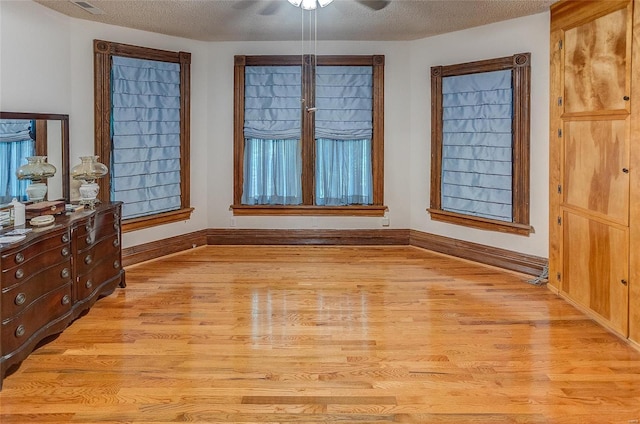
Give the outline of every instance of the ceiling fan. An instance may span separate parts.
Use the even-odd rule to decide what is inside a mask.
[[[265,4],[258,12],[259,15],[267,16],[275,14],[285,2],[282,0],[271,0],[267,2],[260,0],[240,0],[234,3],[234,8],[244,10],[259,4]],[[381,10],[388,6],[391,0],[352,0],[357,3],[372,10],[376,11]]]

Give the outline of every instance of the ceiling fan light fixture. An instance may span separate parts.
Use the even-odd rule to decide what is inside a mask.
[[[314,10],[318,8],[318,4],[322,7],[324,7],[331,3],[334,0],[288,0],[290,4],[294,5],[296,7],[300,7],[305,10]]]
[[[317,6],[316,0],[302,0],[302,2],[300,6],[302,9],[309,10],[314,10],[318,7]]]

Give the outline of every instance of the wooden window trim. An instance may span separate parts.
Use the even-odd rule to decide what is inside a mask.
[[[127,232],[133,231],[158,225],[181,221],[189,220],[194,208],[188,208],[156,214],[151,218],[146,217],[132,218],[122,222],[122,231],[126,233]]]
[[[295,215],[318,216],[383,216],[388,209],[386,206],[360,205],[335,206],[297,205],[233,205],[231,208],[234,215],[243,216],[268,215]]]
[[[110,79],[112,56],[118,56],[175,63],[180,64],[180,157],[181,179],[181,206],[179,210],[130,219],[123,220],[123,230],[130,231],[178,221],[188,220],[193,210],[190,206],[190,78],[191,54],[187,52],[174,52],[99,40],[94,40],[94,92],[95,100],[94,119],[95,131],[94,150],[104,164],[111,164],[111,136],[110,132],[111,112],[111,83]],[[98,199],[107,203],[110,199],[110,178],[103,178],[98,180],[100,188]]]
[[[234,183],[232,212],[236,215],[308,215],[383,216],[385,211],[384,200],[384,67],[385,59],[383,55],[361,56],[317,56],[309,55],[247,56],[239,55],[234,57]],[[299,65],[303,67],[304,98],[313,100],[315,96],[313,80],[315,80],[315,62],[317,58],[317,66],[373,66],[373,109],[372,113],[373,123],[372,151],[373,205],[325,206],[317,206],[313,204],[315,191],[314,182],[315,167],[314,162],[315,155],[313,137],[315,124],[313,114],[303,121],[302,126],[303,141],[302,151],[303,169],[302,179],[303,193],[303,205],[265,205],[251,206],[242,204],[244,143],[244,96],[245,66],[288,65]]]
[[[520,53],[512,56],[445,66],[436,66],[431,68],[431,187],[429,212],[433,220],[488,230],[524,235],[532,233],[533,229],[530,225],[529,189],[530,185],[530,161],[529,157],[530,145],[530,53]],[[511,70],[513,83],[513,156],[512,160],[513,200],[513,222],[508,222],[483,218],[442,210],[441,205],[441,188],[443,128],[442,117],[442,78],[445,77],[495,71]]]

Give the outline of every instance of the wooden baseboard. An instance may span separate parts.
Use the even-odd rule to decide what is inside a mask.
[[[299,230],[279,229],[208,229],[207,234],[207,244],[212,245],[409,245],[409,230],[395,229],[332,230],[323,229],[311,230],[303,229]]]
[[[545,258],[538,257],[468,242],[408,229],[372,229],[352,230],[302,229],[298,230],[278,229],[208,229],[123,249],[122,253],[124,267],[203,245],[410,245],[502,268],[536,276],[541,275],[547,262]]]
[[[640,352],[640,343],[637,342],[631,339],[627,339],[628,342],[630,346],[631,346],[635,349]]]
[[[534,276],[541,276],[548,262],[546,258],[539,257],[479,244],[455,239],[414,230],[410,230],[410,245],[485,264]]]

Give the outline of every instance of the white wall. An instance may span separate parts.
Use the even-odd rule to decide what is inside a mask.
[[[317,54],[384,54],[386,58],[385,73],[385,203],[389,208],[390,228],[409,228],[546,257],[547,234],[548,80],[548,14],[543,14],[411,42],[319,42]],[[381,219],[368,217],[233,217],[228,207],[232,204],[233,163],[233,56],[239,54],[300,54],[300,42],[230,42],[206,43],[68,18],[33,2],[1,0],[0,5],[0,110],[66,113],[70,115],[71,160],[93,152],[93,38],[175,51],[182,50],[192,52],[191,147],[191,203],[196,208],[191,220],[124,234],[123,245],[127,247],[207,228],[226,228],[233,225],[242,228],[381,228]],[[532,52],[532,185],[531,190],[532,222],[537,232],[528,238],[473,230],[431,221],[427,212],[429,197],[430,116],[429,67],[510,55],[526,51]]]
[[[0,1],[0,111],[69,114],[71,101],[69,94],[71,86],[69,58],[70,54],[69,33],[70,20],[65,16],[30,1]]]
[[[410,166],[411,193],[410,197],[411,209],[410,228],[426,232],[544,257],[548,256],[548,182],[549,74],[549,13],[535,15],[442,35],[412,42],[411,49],[411,150],[407,156]],[[431,129],[430,114],[430,67],[440,65],[447,65],[508,56],[523,52],[531,52],[531,115],[530,164],[531,168],[530,201],[530,222],[536,232],[528,237],[504,234],[490,231],[470,229],[466,227],[433,221],[426,210],[429,206],[430,194],[430,133]]]

